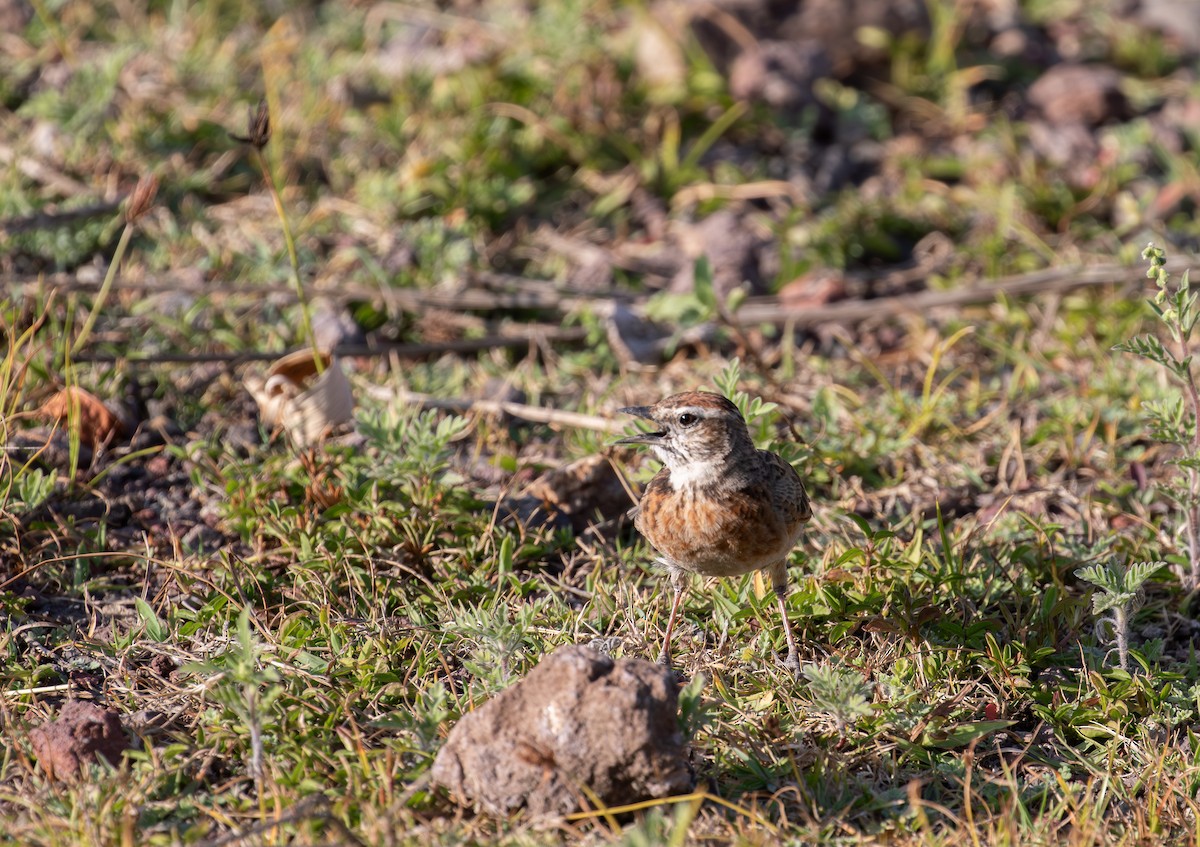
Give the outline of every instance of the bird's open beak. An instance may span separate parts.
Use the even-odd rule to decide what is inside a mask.
[[[651,419],[651,407],[647,406],[638,406],[636,407],[626,407],[616,410],[620,413],[633,415],[645,419]]]
[[[656,432],[643,432],[617,440],[614,444],[654,444],[661,440],[665,434],[664,430]],[[650,407],[646,406],[620,408],[617,412],[633,415],[645,419],[652,420]]]

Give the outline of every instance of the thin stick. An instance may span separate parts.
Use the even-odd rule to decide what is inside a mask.
[[[433,343],[388,344],[376,345],[340,345],[331,350],[332,355],[344,357],[373,357],[394,356],[402,358],[419,358],[450,353],[469,353],[492,349],[527,347],[532,341],[544,341],[556,344],[576,343],[585,339],[588,333],[580,327],[558,330],[553,330]],[[75,362],[109,363],[123,362],[138,363],[181,363],[185,364],[226,363],[231,366],[258,361],[274,361],[291,351],[250,351],[234,353],[204,353],[194,354],[174,353],[150,354],[142,356],[127,356],[105,353],[83,353],[73,358]]]
[[[625,423],[602,417],[512,402],[488,400],[472,400],[464,398],[439,398],[426,394],[370,385],[366,390],[367,394],[375,399],[419,406],[423,408],[463,412],[467,411],[488,414],[508,414],[530,422],[560,425],[611,433],[625,432]]]
[[[950,291],[926,291],[867,300],[840,301],[826,306],[791,308],[782,305],[777,297],[750,297],[737,312],[738,319],[746,323],[793,323],[800,328],[826,322],[849,322],[898,311],[921,311],[940,306],[964,305],[994,300],[997,294],[1017,296],[1123,282],[1130,279],[1134,269],[1123,265],[1106,264],[1086,267],[1074,266],[1021,274]],[[386,301],[413,310],[431,306],[459,311],[483,311],[517,309],[568,309],[614,300],[632,299],[615,293],[607,296],[564,293],[550,287],[550,282],[477,272],[471,279],[485,285],[506,285],[519,290],[499,291],[471,288],[455,292],[420,291],[413,289],[392,289],[344,283],[318,289],[316,293],[341,300],[357,298]],[[295,297],[297,293],[291,285],[254,285],[208,280],[164,279],[122,282],[125,291],[159,292],[164,291],[212,294]],[[97,283],[80,281],[61,274],[46,278],[0,280],[10,290],[36,286],[65,290],[95,289]],[[1166,266],[1174,272],[1189,267],[1184,260],[1169,259]]]
[[[19,689],[14,689],[2,692],[2,696],[6,697],[52,693],[57,693],[70,690],[73,684],[67,684],[53,685]]]
[[[924,312],[932,308],[991,302],[1000,294],[1015,296],[1122,282],[1132,278],[1133,270],[1125,266],[1103,265],[1092,267],[1073,267],[1045,270],[1005,278],[989,283],[948,291],[931,291],[867,300],[843,301],[824,306],[793,308],[782,306],[776,298],[752,298],[738,309],[737,318],[744,324],[765,323],[782,324],[792,321],[798,328],[833,322],[851,322],[879,315],[887,315],[899,312]]]
[[[493,274],[473,274],[468,281],[486,287],[470,287],[457,291],[430,291],[402,288],[393,289],[345,282],[314,286],[313,294],[341,301],[359,299],[385,303],[412,311],[430,307],[459,311],[485,311],[524,309],[567,311],[582,305],[589,305],[616,300],[633,301],[634,295],[617,292],[585,295],[550,287],[549,281],[512,277],[508,282],[512,290],[492,290],[489,286],[498,281]],[[261,299],[267,297],[295,300],[298,294],[292,284],[258,284],[169,276],[123,281],[122,288],[125,292],[182,293],[203,295],[248,296]],[[99,283],[60,273],[36,278],[0,278],[0,287],[19,294],[30,288],[63,291],[85,291],[97,289]]]

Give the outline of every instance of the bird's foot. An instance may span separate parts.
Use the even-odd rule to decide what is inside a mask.
[[[681,688],[686,684],[686,679],[680,671],[674,667],[670,654],[664,650],[660,655],[657,661],[670,675],[673,683],[677,688]]]
[[[801,669],[799,660],[796,652],[789,652],[786,658],[783,659],[781,663],[783,667],[791,673],[793,677],[799,679],[801,675]]]

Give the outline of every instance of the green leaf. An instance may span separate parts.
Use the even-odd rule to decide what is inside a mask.
[[[869,538],[872,536],[872,531],[870,523],[862,516],[852,512],[848,512],[847,517],[854,523],[855,523],[865,536]]]
[[[707,257],[703,255],[694,260],[694,292],[698,301],[711,313],[716,309],[717,303],[713,285],[713,278],[710,264]]]
[[[745,302],[748,296],[746,289],[739,287],[731,290],[726,298],[725,309],[731,314],[735,314],[738,310]]]
[[[139,616],[142,619],[147,637],[157,642],[166,642],[170,636],[169,630],[158,617],[151,606],[141,597],[136,597],[135,606]]]
[[[732,397],[737,391],[737,386],[741,378],[740,358],[734,356],[715,378],[713,382],[722,394],[727,397]]]
[[[1114,345],[1114,349],[1119,351],[1133,353],[1170,369],[1174,369],[1175,359],[1156,336],[1150,335],[1134,336],[1128,341]]]
[[[250,610],[247,605],[241,611],[238,618],[237,629],[237,637],[238,643],[243,655],[252,655],[254,651],[254,642],[250,625]]]
[[[1010,720],[986,720],[961,723],[948,728],[944,728],[933,733],[925,742],[926,746],[930,746],[941,749],[953,749],[967,745],[994,732],[1013,726],[1017,722]]]

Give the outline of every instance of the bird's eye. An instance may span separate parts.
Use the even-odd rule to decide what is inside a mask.
[[[681,426],[688,427],[696,423],[699,419],[697,415],[686,411],[679,416],[678,421]]]

